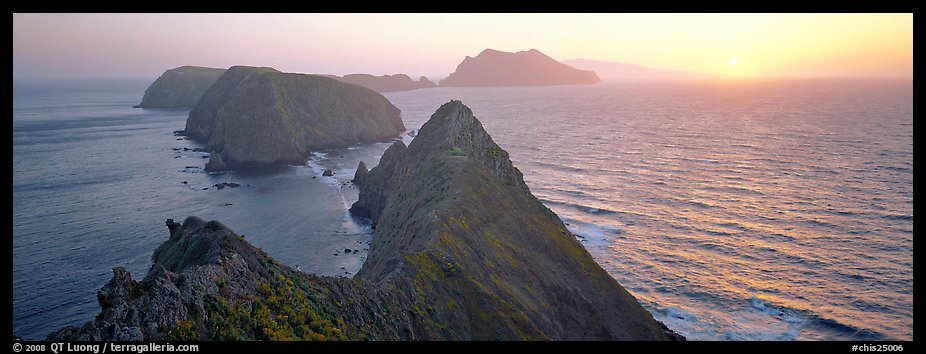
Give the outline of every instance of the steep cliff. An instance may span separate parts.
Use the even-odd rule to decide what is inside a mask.
[[[66,327],[51,333],[47,340],[190,340],[195,339],[218,340],[290,340],[409,339],[411,316],[402,305],[411,301],[380,290],[368,282],[343,278],[324,278],[298,272],[274,260],[220,223],[189,217],[182,224],[166,221],[171,235],[153,254],[153,265],[144,279],[136,282],[124,268],[115,268],[113,277],[97,294],[102,311],[95,319],[79,327]]]
[[[235,66],[229,69],[203,96],[190,113],[185,130],[187,135],[205,142],[208,148],[214,150],[229,167],[245,164],[280,163],[302,163],[312,150],[344,147],[360,142],[375,142],[395,137],[405,129],[398,109],[380,94],[365,88],[340,82],[326,77],[313,75],[282,73],[271,68]]]
[[[470,110],[459,101],[451,101],[436,111],[408,147],[398,141],[386,151],[379,164],[364,177],[359,199],[351,210],[359,215],[371,217],[376,225],[368,259],[357,276],[384,286],[388,284],[436,299],[442,304],[438,323],[458,324],[453,330],[454,338],[475,339],[667,339],[664,330],[638,302],[598,265],[553,212],[541,204],[530,192],[517,168],[513,167],[506,151],[496,145]],[[414,286],[401,286],[408,281]]]
[[[135,107],[144,108],[180,108],[193,107],[213,83],[224,73],[225,69],[191,66],[184,66],[167,70],[146,89],[141,103]]]

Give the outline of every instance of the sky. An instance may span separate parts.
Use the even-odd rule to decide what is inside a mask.
[[[913,14],[898,14],[13,14],[13,79],[67,77],[156,77],[169,68],[192,65],[226,68],[233,65],[269,66],[285,72],[320,73],[343,75],[351,73],[424,75],[438,79],[449,75],[465,56],[475,56],[486,48],[512,52],[535,48],[559,61],[578,58],[629,63],[658,69],[691,71],[733,77],[911,77],[913,73]]]

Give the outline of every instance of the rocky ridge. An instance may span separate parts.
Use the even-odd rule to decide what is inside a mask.
[[[420,340],[511,340],[534,339],[577,340],[657,340],[684,339],[657,321],[591,258],[554,213],[542,205],[531,193],[505,151],[495,144],[469,109],[457,100],[443,105],[421,129],[418,137],[407,146],[400,141],[393,144],[372,171],[358,165],[360,197],[350,211],[373,219],[376,227],[367,261],[355,278],[327,278],[304,274],[279,263],[218,222],[188,217],[182,225],[168,220],[170,238],[154,252],[152,269],[142,281],[134,281],[126,271],[116,267],[113,278],[98,294],[103,312],[85,326],[64,328],[50,335],[49,340],[261,339]]]

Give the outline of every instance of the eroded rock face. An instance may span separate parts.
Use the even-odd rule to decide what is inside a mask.
[[[133,280],[131,274],[121,267],[114,268],[114,277],[99,291],[97,296],[102,310],[95,320],[79,328],[68,327],[50,334],[48,340],[161,340],[168,337],[167,332],[178,324],[205,312],[203,307],[207,298],[213,298],[220,293],[216,279],[235,279],[223,285],[221,291],[233,298],[245,298],[256,293],[257,285],[272,275],[267,268],[277,264],[261,251],[253,247],[218,222],[207,222],[191,216],[180,225],[170,220],[166,223],[171,232],[169,239],[156,250],[152,257],[153,264],[147,275],[140,283]]]
[[[355,186],[361,185],[368,174],[368,169],[364,162],[360,161],[359,163],[353,179],[352,182]]]
[[[601,81],[593,71],[579,70],[557,61],[534,49],[512,53],[486,49],[474,58],[467,56],[448,77],[439,82],[439,86],[521,86],[544,85],[594,84]]]
[[[214,172],[215,171],[223,171],[228,169],[228,167],[222,158],[220,154],[215,154],[211,154],[208,162],[206,163],[205,168],[206,171]]]
[[[298,272],[278,263],[218,222],[189,217],[180,225],[168,219],[171,237],[154,252],[152,267],[145,279],[136,283],[124,269],[116,268],[113,279],[100,291],[101,315],[82,327],[69,327],[52,333],[48,340],[270,339],[434,340],[561,339],[672,340],[684,339],[653,319],[620,285],[597,264],[556,216],[532,195],[506,152],[494,143],[470,110],[459,101],[452,101],[439,108],[408,147],[399,140],[385,152],[378,166],[370,170],[358,165],[360,198],[350,211],[373,218],[376,227],[367,261],[354,279],[317,277]]]
[[[184,108],[193,107],[213,83],[224,73],[225,69],[191,66],[183,66],[166,71],[147,88],[141,103],[136,107],[145,108]]]
[[[143,280],[137,282],[121,267],[114,269],[114,276],[98,293],[102,312],[93,320],[79,327],[66,327],[51,333],[47,340],[276,340],[383,340],[418,339],[414,327],[418,322],[413,318],[422,312],[413,313],[408,307],[413,301],[404,294],[378,288],[370,282],[359,279],[318,277],[299,272],[277,262],[220,223],[189,216],[181,225],[168,219],[169,238],[153,253],[153,265]]]
[[[347,84],[323,76],[282,73],[271,68],[263,68],[236,66],[229,69],[204,95],[190,113],[185,131],[188,136],[203,141],[231,168],[245,164],[285,163],[302,164],[312,150],[344,147],[360,142],[376,142],[396,137],[405,129],[398,109],[380,94],[360,86]]]
[[[422,127],[418,136],[406,147],[398,142],[387,150],[379,164],[369,172],[360,188],[360,199],[350,210],[372,217],[376,226],[368,259],[356,277],[385,286],[410,282],[413,287],[395,285],[396,291],[409,291],[444,306],[438,322],[450,324],[454,339],[580,339],[657,340],[668,339],[666,332],[639,303],[596,263],[555,214],[540,203],[531,193],[505,151],[495,144],[468,107],[456,100],[440,107]],[[428,333],[435,338],[441,338],[442,333]]]

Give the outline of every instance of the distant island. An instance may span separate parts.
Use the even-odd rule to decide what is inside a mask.
[[[558,217],[530,193],[519,170],[512,165],[507,152],[495,144],[468,107],[456,100],[442,105],[420,129],[420,134],[407,146],[398,140],[385,152],[378,166],[369,171],[358,165],[359,199],[351,209],[357,215],[373,217],[375,228],[368,259],[354,279],[310,276],[280,263],[220,223],[189,217],[181,224],[167,219],[170,236],[152,255],[152,267],[143,281],[135,281],[123,267],[115,268],[113,278],[97,293],[102,312],[84,326],[63,328],[50,334],[46,340],[475,340],[685,340],[652,317],[617,281],[598,265]],[[258,68],[231,68],[229,74],[287,76]]]
[[[147,88],[140,104],[135,108],[192,108],[214,82],[224,73],[226,69],[192,66],[184,66],[167,70]]]
[[[708,79],[713,77],[712,75],[687,71],[667,70],[654,69],[632,64],[617,62],[580,59],[571,59],[562,62],[577,68],[587,70],[591,70],[598,74],[602,81],[659,81]]]
[[[417,89],[438,87],[437,85],[426,77],[421,76],[418,81],[414,81],[407,74],[400,74],[376,76],[368,74],[349,74],[342,77],[334,75],[324,75],[340,81],[359,85],[378,92],[386,92],[405,91]]]
[[[363,87],[316,75],[283,73],[271,68],[235,66],[226,71],[192,108],[186,123],[185,134],[206,144],[207,148],[213,151],[207,169],[218,170],[251,164],[284,163],[303,164],[312,150],[346,147],[359,142],[375,142],[397,137],[405,129],[398,109],[379,93]]]
[[[140,108],[192,108],[205,93],[227,69],[192,66],[183,66],[167,70],[147,88],[140,104],[133,107]],[[438,87],[435,83],[423,75],[416,82],[405,74],[400,74],[376,76],[368,74],[350,74],[342,76],[323,74],[315,74],[348,83],[359,85],[378,92],[391,92]]]
[[[467,56],[448,77],[439,81],[439,86],[522,86],[545,85],[591,84],[601,82],[595,72],[586,70],[580,70],[559,62],[534,49],[512,53],[489,49],[480,52],[475,58]]]

